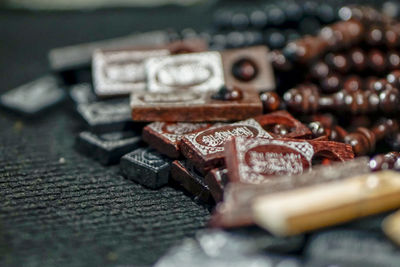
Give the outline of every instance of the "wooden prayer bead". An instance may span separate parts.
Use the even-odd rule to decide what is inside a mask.
[[[398,171],[400,170],[400,152],[390,152],[386,154],[379,154],[370,159],[369,164],[371,171],[378,171],[392,169]]]
[[[312,78],[316,80],[320,80],[326,78],[329,73],[330,73],[330,69],[328,65],[324,62],[322,61],[318,61],[310,67],[310,73]]]
[[[366,57],[363,50],[362,50],[358,48],[354,48],[356,49],[352,49],[349,53],[349,57],[350,63],[356,71],[360,72],[365,70],[367,66],[367,62]]]
[[[374,151],[376,142],[393,133],[397,131],[399,126],[397,122],[391,119],[384,119],[370,130],[364,127],[360,127],[354,132],[347,135],[344,139],[345,143],[349,144],[351,145],[356,156],[365,155]]]
[[[314,138],[317,138],[322,136],[326,136],[327,134],[327,132],[324,126],[320,122],[316,121],[308,124],[308,128],[311,130],[313,139]]]
[[[366,33],[366,38],[365,38],[368,45],[373,46],[378,46],[383,44],[384,40],[384,35],[383,28],[377,25],[372,25],[368,30]]]
[[[347,56],[345,54],[339,53],[333,54],[335,53],[328,53],[325,57],[325,62],[332,68],[336,71],[337,71],[344,74],[345,73],[346,73],[350,70],[351,66]]]
[[[393,24],[387,25],[384,33],[384,40],[386,45],[390,48],[394,48],[399,46],[400,44],[400,36],[399,23],[397,23]]]
[[[397,88],[399,88],[400,86],[400,70],[395,70],[393,71],[387,75],[386,80],[392,85]]]
[[[263,112],[266,113],[272,112],[278,110],[278,109],[280,106],[281,102],[279,97],[275,92],[269,91],[270,92],[265,92],[260,94],[260,100],[262,101],[263,107]]]
[[[334,49],[345,48],[360,42],[363,37],[365,32],[365,28],[359,20],[351,19],[347,21],[341,21],[324,27],[320,32],[319,36],[329,44],[326,48]]]
[[[396,51],[389,51],[386,56],[386,60],[387,68],[390,70],[395,70],[400,68],[400,53]]]
[[[270,60],[272,65],[275,70],[282,71],[287,71],[293,68],[293,64],[284,56],[280,50],[272,50],[270,54]]]
[[[305,36],[304,38],[291,42],[282,50],[286,58],[293,62],[298,62],[304,64],[306,64],[324,52],[328,47],[328,42],[325,40],[317,36]]]
[[[346,78],[343,83],[343,90],[347,91],[348,92],[353,92],[361,90],[363,86],[363,82],[361,78],[360,77],[356,75],[353,75]]]
[[[386,69],[387,65],[385,55],[380,51],[376,49],[372,49],[368,54],[367,59],[368,65],[370,68],[371,69],[378,72],[382,72]]]
[[[339,91],[341,89],[342,83],[341,85],[342,78],[341,76],[335,73],[331,73],[333,74],[330,74],[320,81],[321,89],[322,92],[328,94],[334,93]]]
[[[312,84],[303,84],[291,89],[284,94],[283,98],[288,108],[296,112],[303,113],[312,113],[318,110],[323,110],[339,112],[344,112],[348,111],[354,114],[361,114],[374,112],[378,110],[382,111],[384,113],[392,113],[398,110],[400,97],[398,89],[388,86],[380,91],[358,91],[350,92],[343,90],[331,95],[320,95],[316,86]]]

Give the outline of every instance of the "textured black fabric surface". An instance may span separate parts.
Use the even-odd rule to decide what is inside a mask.
[[[105,167],[75,151],[73,147],[75,137],[82,125],[65,105],[59,106],[36,119],[24,119],[0,110],[0,266],[131,266],[152,264],[172,245],[204,226],[209,214],[206,208],[195,203],[181,191],[170,187],[165,187],[159,190],[149,190],[122,177],[117,166]],[[169,26],[181,28],[194,24],[191,17],[200,15],[194,11],[181,11],[173,9],[156,11],[142,11],[122,10],[73,13],[36,13],[0,11],[0,93],[46,73],[48,69],[46,56],[48,48],[123,35],[138,30],[150,30]]]

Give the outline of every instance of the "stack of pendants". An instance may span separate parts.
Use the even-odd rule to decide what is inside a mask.
[[[119,104],[124,111],[127,106],[124,96],[130,94],[130,121],[120,125],[125,132],[96,134],[87,131],[80,134],[77,147],[106,164],[120,161],[121,171],[126,177],[154,190],[169,183],[177,185],[202,202],[210,205],[217,204],[209,225],[219,227],[236,227],[257,224],[277,235],[292,235],[400,207],[400,199],[394,197],[400,190],[394,170],[400,170],[400,155],[396,152],[380,154],[369,160],[353,161],[354,156],[371,155],[383,150],[382,141],[398,139],[399,124],[395,116],[398,111],[400,76],[400,55],[394,50],[385,49],[400,47],[400,33],[396,29],[396,22],[372,8],[353,6],[340,9],[344,20],[325,26],[314,36],[309,35],[289,43],[281,50],[269,50],[263,46],[209,52],[203,40],[194,38],[141,48],[96,50],[93,60],[94,90],[98,98],[123,97],[89,103],[102,106],[91,110],[85,102],[78,111],[88,118],[104,111],[105,102],[114,111]],[[294,72],[298,83],[292,88],[285,88],[275,83],[275,75],[290,75]],[[337,177],[330,172],[322,172],[318,165],[337,170]],[[344,192],[340,201],[333,199],[338,192]],[[372,192],[370,197],[362,191],[365,186]],[[373,206],[369,203],[378,201],[381,205]],[[391,142],[395,150],[399,142]],[[247,199],[240,200],[244,191]],[[333,116],[347,113],[352,116]],[[357,211],[362,206],[363,212]]]

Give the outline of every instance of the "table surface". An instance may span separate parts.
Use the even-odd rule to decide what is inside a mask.
[[[181,190],[168,186],[158,190],[149,190],[122,177],[117,166],[103,167],[99,163],[79,154],[73,147],[75,137],[84,127],[65,103],[37,118],[29,119],[0,111],[0,266],[131,266],[152,264],[174,244],[186,237],[193,236],[196,230],[205,226],[209,215],[207,208],[196,203]],[[123,9],[77,12],[33,12],[0,10],[0,92],[4,92],[17,86],[48,73],[47,53],[50,48],[120,36],[136,31],[146,31],[169,27],[180,29],[190,26],[199,27],[211,15],[204,7],[184,9],[173,6],[154,10],[138,9]]]

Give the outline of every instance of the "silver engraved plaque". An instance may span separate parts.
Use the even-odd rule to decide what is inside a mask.
[[[164,92],[180,90],[189,90],[199,92],[215,91],[225,84],[221,56],[219,52],[204,52],[200,53],[184,54],[169,56],[149,58],[145,62],[145,71],[147,74],[147,87],[150,92]]]
[[[143,91],[146,87],[146,77],[143,63],[145,59],[156,56],[169,55],[169,50],[165,49],[155,49],[153,50],[126,50],[104,51],[98,50],[94,53],[93,60],[93,78],[95,93],[100,96],[109,96],[126,95],[134,92]]]

